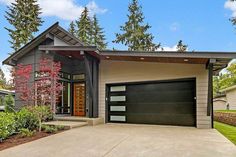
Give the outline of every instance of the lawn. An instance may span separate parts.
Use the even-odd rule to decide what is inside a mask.
[[[222,123],[218,122],[215,121],[214,124],[214,128],[216,129],[227,138],[233,143],[236,145],[236,127]]]
[[[217,110],[213,112],[218,112],[231,113],[236,113],[236,110]]]

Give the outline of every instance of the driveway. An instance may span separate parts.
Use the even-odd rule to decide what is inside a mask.
[[[160,157],[216,157],[236,157],[236,147],[222,135],[213,129],[199,129],[188,127],[176,127],[166,126],[144,125],[117,124],[104,124],[106,125],[88,126],[67,131],[35,141],[8,149],[0,152],[0,157],[75,157]]]

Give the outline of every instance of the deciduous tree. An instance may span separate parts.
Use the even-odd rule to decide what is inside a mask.
[[[22,105],[29,105],[31,100],[33,100],[34,96],[32,93],[33,93],[34,89],[32,84],[30,84],[30,78],[32,71],[32,65],[26,65],[18,64],[16,68],[15,69],[15,90],[20,100],[22,100],[25,104]]]
[[[47,58],[41,58],[39,64],[38,74],[37,79],[35,86],[36,86],[36,100],[38,105],[47,105],[51,104],[52,109],[55,114],[56,111],[56,105],[57,99],[61,93],[62,88],[62,84],[59,82],[61,66],[60,62],[56,62],[51,59]]]

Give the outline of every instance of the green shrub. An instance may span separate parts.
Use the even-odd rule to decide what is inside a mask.
[[[51,110],[50,106],[44,105],[40,105],[32,107],[33,110],[32,111],[40,116],[42,122],[52,120],[53,118],[53,112]]]
[[[28,129],[24,128],[23,128],[19,130],[21,132],[19,132],[21,137],[24,137],[22,138],[26,137],[30,137],[34,135],[35,133],[35,131],[32,131]]]
[[[16,115],[17,127],[18,131],[23,128],[28,129],[31,131],[38,129],[39,125],[38,119],[34,112],[32,112],[32,110],[27,107],[22,108],[18,113],[17,111]]]
[[[47,121],[45,120],[50,119],[53,114],[52,113],[49,106],[41,105],[43,106],[35,106],[30,108],[30,109],[36,116],[38,120],[39,126],[39,131],[41,131],[42,122]]]
[[[42,127],[45,132],[48,133],[54,133],[58,131],[56,127],[54,126],[43,125],[43,127]]]
[[[14,129],[16,129],[15,114],[11,113],[1,112],[0,115],[0,140],[2,140],[6,138],[15,133],[16,130]]]
[[[55,127],[58,131],[63,130],[65,130],[65,126],[61,125],[56,125]]]
[[[15,112],[14,107],[14,97],[11,95],[6,95],[4,98],[3,102],[5,106],[5,111],[8,112]]]

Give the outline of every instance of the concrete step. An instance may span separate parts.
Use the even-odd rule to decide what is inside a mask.
[[[70,116],[56,116],[55,115],[54,120],[58,121],[62,121],[77,122],[86,122],[89,124],[87,125],[91,125],[94,126],[92,125],[104,124],[104,119],[102,118],[90,118],[86,117]]]
[[[76,128],[86,126],[88,125],[88,122],[82,122],[68,121],[52,121],[48,122],[44,122],[43,124],[45,125],[49,125],[58,126],[58,125],[63,126],[71,128],[69,129]]]

